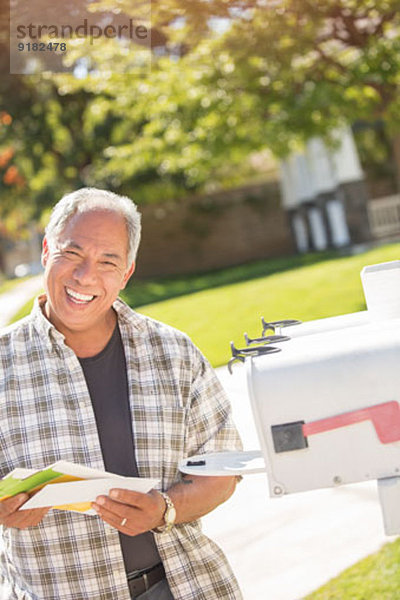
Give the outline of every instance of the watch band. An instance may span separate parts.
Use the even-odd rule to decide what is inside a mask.
[[[156,528],[152,529],[153,532],[158,533],[168,533],[173,527],[175,523],[176,517],[176,510],[174,505],[170,497],[164,492],[159,492],[162,496],[166,504],[166,509],[163,516],[164,521],[164,525]]]

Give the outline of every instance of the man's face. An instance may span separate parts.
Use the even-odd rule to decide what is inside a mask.
[[[100,333],[103,327],[106,332],[113,314],[111,307],[120,290],[124,288],[134,269],[134,264],[127,265],[128,239],[126,224],[122,216],[111,211],[96,210],[81,214],[77,214],[70,218],[65,227],[51,248],[44,239],[42,259],[45,270],[45,284],[47,295],[46,315],[61,333],[74,332]]]

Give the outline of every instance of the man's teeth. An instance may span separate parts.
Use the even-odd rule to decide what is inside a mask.
[[[91,301],[95,297],[94,295],[90,295],[82,294],[70,289],[71,288],[66,288],[66,290],[67,294],[75,300],[82,302],[87,302]]]

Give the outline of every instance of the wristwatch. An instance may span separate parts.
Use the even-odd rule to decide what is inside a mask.
[[[164,525],[156,528],[152,529],[153,532],[160,533],[167,533],[171,530],[175,523],[176,517],[176,510],[174,505],[171,499],[167,494],[163,492],[159,492],[162,496],[166,504],[166,509],[163,516],[164,521]]]

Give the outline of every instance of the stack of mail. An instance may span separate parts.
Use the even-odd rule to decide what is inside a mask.
[[[39,471],[19,468],[15,469],[0,481],[0,501],[22,492],[28,493],[31,498],[20,508],[22,510],[46,507],[62,510],[69,510],[91,514],[96,514],[91,505],[98,495],[108,495],[111,489],[117,488],[146,493],[158,484],[158,480],[146,478],[125,477],[61,460]]]

